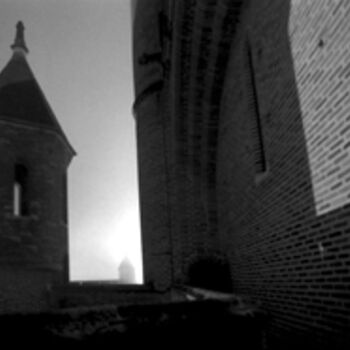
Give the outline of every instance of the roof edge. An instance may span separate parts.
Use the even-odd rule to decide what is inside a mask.
[[[0,123],[8,124],[18,126],[23,126],[25,127],[48,132],[53,133],[59,137],[67,147],[69,150],[72,156],[73,157],[77,155],[77,153],[71,144],[68,139],[62,131],[52,127],[48,126],[45,124],[41,124],[37,123],[35,124],[31,122],[26,122],[18,119],[14,119],[13,117],[2,115],[0,115]]]

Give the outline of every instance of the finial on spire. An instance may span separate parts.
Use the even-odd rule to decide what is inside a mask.
[[[11,45],[11,49],[12,48],[14,52],[20,52],[24,54],[28,53],[29,51],[26,45],[24,37],[24,32],[25,28],[22,21],[19,21],[16,26],[16,35],[15,39],[14,44]]]

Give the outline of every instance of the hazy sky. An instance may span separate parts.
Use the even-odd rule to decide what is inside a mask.
[[[70,263],[71,277],[75,279],[118,279],[118,264],[127,255],[135,265],[138,282],[142,279],[141,267],[138,206],[135,126],[131,111],[133,99],[133,89],[131,43],[131,25],[130,2],[126,0],[0,0],[0,64],[1,70],[10,58],[12,53],[9,46],[13,43],[17,21],[22,20],[25,26],[26,43],[29,50],[28,61],[36,77],[67,136],[77,153],[69,168]]]

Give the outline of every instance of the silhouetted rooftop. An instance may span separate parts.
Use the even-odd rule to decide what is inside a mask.
[[[57,131],[64,139],[70,148],[72,148],[68,141],[44,95],[26,59],[26,55],[28,51],[25,45],[23,34],[24,27],[17,24],[17,32],[15,42],[12,46],[13,52],[12,57],[0,74],[0,119],[43,127]],[[20,33],[22,35],[21,40],[17,39]]]

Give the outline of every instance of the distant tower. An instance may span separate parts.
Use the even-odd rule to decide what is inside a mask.
[[[67,217],[67,168],[75,152],[67,139],[40,88],[26,60],[28,50],[25,43],[23,23],[19,21],[14,44],[11,47],[13,51],[13,56],[0,74],[0,250],[0,313],[22,311],[43,310],[50,307],[50,291],[54,285],[62,283],[67,277],[68,228]]]
[[[135,272],[134,267],[131,261],[126,257],[122,260],[122,261],[119,266],[119,281],[122,283],[128,284],[132,284],[136,282],[135,277]]]

